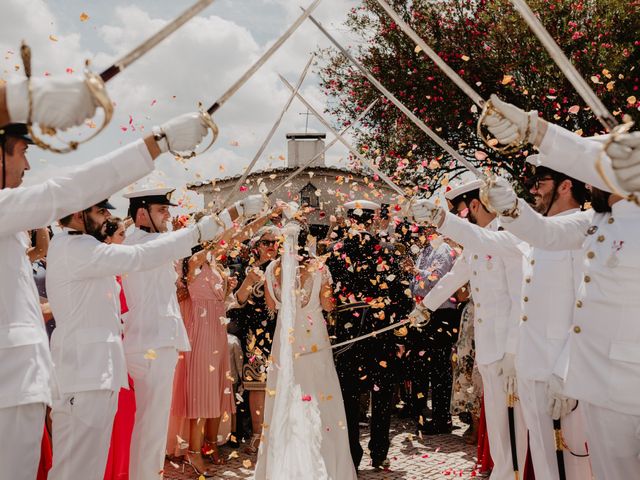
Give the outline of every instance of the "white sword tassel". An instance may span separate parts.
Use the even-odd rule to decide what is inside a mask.
[[[359,62],[338,42],[334,39],[318,21],[313,16],[309,15],[309,18],[318,28],[354,66],[356,66],[367,79],[388,99],[399,109],[417,126],[452,157],[479,178],[486,179],[486,175],[462,156],[432,130],[407,107],[399,100],[385,87]]]
[[[347,140],[343,138],[319,112],[299,93],[295,95],[323,125],[327,129],[363,164],[367,166],[386,183],[401,196],[406,197],[406,193],[385,174],[376,167],[371,161],[360,154]],[[295,88],[281,75],[278,75],[283,83],[291,92]]]

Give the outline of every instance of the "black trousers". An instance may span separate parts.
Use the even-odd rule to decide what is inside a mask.
[[[432,398],[432,422],[437,429],[451,424],[450,406],[452,389],[452,367],[450,362],[451,346],[442,348],[430,348],[425,350],[423,355],[414,367],[422,366],[424,368],[413,368],[415,373],[412,379],[412,413],[417,423],[422,414],[424,420],[424,412],[427,402],[427,395],[430,387]]]
[[[371,390],[371,399],[370,440],[368,446],[373,463],[380,464],[386,459],[390,445],[389,436],[393,395],[393,387],[389,385],[384,385],[375,390]],[[354,388],[355,385],[346,385],[341,382],[341,387],[345,409],[351,455],[354,465],[357,471],[363,455],[363,450],[360,444],[360,428],[361,408],[360,395],[364,392],[359,388]]]

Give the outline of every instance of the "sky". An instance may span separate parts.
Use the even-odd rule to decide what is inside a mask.
[[[71,154],[57,155],[31,146],[29,156],[32,168],[25,176],[25,185],[35,183],[109,152],[150,132],[152,127],[181,114],[196,110],[199,101],[210,106],[277,39],[300,14],[299,6],[308,6],[312,0],[215,0],[211,5],[170,37],[107,84],[108,93],[115,104],[114,118],[103,133]],[[25,40],[32,48],[33,76],[81,74],[86,59],[90,59],[92,71],[100,72],[152,34],[193,3],[189,0],[83,0],[3,0],[0,22],[0,78],[5,80],[24,75],[19,54],[20,41]],[[294,85],[311,53],[329,46],[329,42],[308,20],[232,99],[213,117],[220,129],[219,139],[208,152],[181,164],[167,153],[156,161],[156,171],[136,184],[140,187],[172,186],[177,188],[176,195],[182,197],[186,183],[239,174],[249,163],[290,95],[276,75],[281,72]],[[286,155],[285,133],[304,131],[306,109],[295,100],[256,169],[285,166],[282,158]],[[347,47],[356,41],[343,25],[348,11],[360,2],[352,0],[323,0],[313,15]],[[327,100],[319,87],[319,78],[310,71],[300,91],[320,112],[324,110]],[[336,145],[327,155],[327,163],[345,165],[347,150]],[[87,126],[62,133],[66,139],[85,137],[93,131]],[[126,202],[118,193],[111,198],[122,214]],[[308,131],[325,131],[318,121],[311,117]],[[192,195],[187,204],[202,207]],[[99,123],[102,117],[99,113],[94,120]]]

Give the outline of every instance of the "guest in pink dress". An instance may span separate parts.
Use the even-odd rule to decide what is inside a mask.
[[[217,465],[224,463],[217,450],[217,441],[218,429],[221,418],[228,419],[235,411],[235,402],[233,397],[226,327],[227,297],[235,285],[226,275],[218,269],[211,253],[205,249],[190,257],[187,280],[191,303],[189,307],[184,309],[184,320],[191,345],[191,351],[182,353],[179,361],[173,393],[172,416],[189,419],[189,427],[188,438],[181,437],[190,444],[186,460],[198,474],[209,476],[204,460],[207,458]]]

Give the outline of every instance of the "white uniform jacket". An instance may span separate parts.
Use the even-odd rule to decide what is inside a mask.
[[[57,323],[52,337],[51,349],[61,393],[97,390],[118,390],[122,387],[128,388],[127,373],[121,335],[119,289],[114,275],[151,269],[170,260],[190,255],[192,246],[197,242],[197,230],[189,228],[181,230],[171,235],[160,236],[155,241],[133,246],[109,245],[100,242],[90,235],[77,235],[66,231],[53,237],[48,251],[47,286],[48,298]]]
[[[528,246],[509,232],[498,231],[498,223],[496,219],[484,228],[480,227],[447,212],[445,220],[439,230],[441,234],[464,246],[463,254],[456,262],[450,272],[443,277],[425,298],[422,303],[432,311],[453,295],[455,291],[470,280],[475,306],[475,315],[474,322],[476,345],[476,359],[479,364],[487,365],[503,358],[505,352],[515,353],[517,346],[522,274],[522,256],[528,252]]]
[[[180,351],[190,351],[190,346],[186,330],[181,315],[176,293],[176,281],[178,277],[177,273],[172,262],[165,262],[149,270],[137,272],[132,272],[123,277],[123,283],[126,294],[129,310],[125,327],[124,349],[127,354],[145,352],[150,349],[166,347],[173,347]],[[134,245],[149,242],[162,236],[176,235],[181,231],[166,233],[151,233],[135,228],[131,234],[126,237],[125,244]],[[191,251],[183,256],[189,256]]]
[[[602,156],[601,164],[607,177],[619,191],[625,192],[617,183],[616,177],[611,165],[611,161],[604,151],[604,143],[580,136],[557,125],[550,124],[539,148],[541,154],[532,156],[527,160],[532,163],[545,166],[596,187],[602,191],[611,191],[596,169],[596,160]]]
[[[152,171],[153,162],[143,141],[138,141],[84,165],[76,170],[34,186],[0,190],[0,336],[0,408],[39,402],[51,403],[52,363],[37,291],[33,278],[31,265],[26,254],[28,239],[24,231],[49,225],[57,219],[96,203]]]
[[[582,254],[580,250],[546,250],[533,247],[525,260],[523,267],[524,280],[522,285],[521,306],[522,314],[519,332],[519,344],[516,361],[518,375],[531,380],[547,381],[550,376],[567,340],[572,323],[576,291],[582,278],[583,266]],[[557,218],[578,213],[580,209],[571,209],[552,217]],[[509,224],[503,221],[503,226],[509,231]]]
[[[525,205],[521,206],[521,215],[508,226],[510,230],[537,247],[549,250],[564,250],[582,247],[583,271],[573,310],[573,321],[569,336],[569,359],[566,372],[566,391],[568,395],[595,405],[630,415],[640,415],[640,268],[640,207],[623,199],[612,206],[612,213],[600,214],[590,211],[559,217],[544,218]]]

